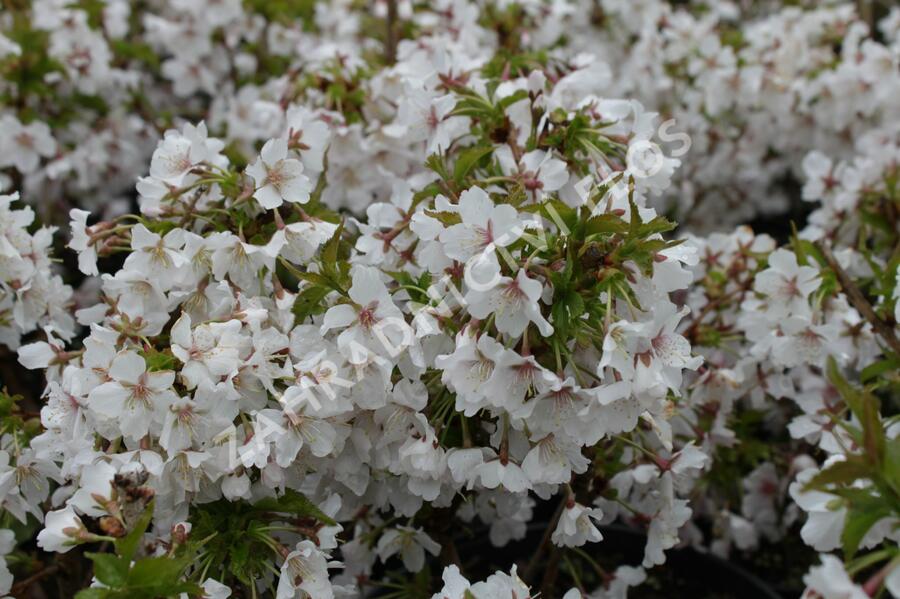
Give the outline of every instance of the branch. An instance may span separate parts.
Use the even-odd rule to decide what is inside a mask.
[[[523,573],[523,578],[527,583],[532,583],[535,571],[546,548],[551,545],[551,537],[566,506],[569,500],[569,493],[564,491],[562,499],[559,504],[555,513],[549,522],[541,540],[536,548]]]
[[[28,590],[29,587],[36,582],[42,579],[55,574],[59,571],[59,566],[55,564],[52,564],[38,571],[38,572],[31,576],[14,584],[10,591],[10,595],[14,597],[23,596],[24,591]]]
[[[895,354],[900,355],[900,344],[892,328],[882,320],[877,315],[869,302],[852,279],[840,265],[830,250],[825,244],[819,242],[815,245],[820,250],[828,265],[835,273],[844,291],[851,303],[873,327],[878,334],[885,340]]]
[[[390,65],[394,64],[396,60],[396,48],[397,44],[396,33],[397,11],[397,0],[387,0],[386,36],[385,53],[386,62]]]

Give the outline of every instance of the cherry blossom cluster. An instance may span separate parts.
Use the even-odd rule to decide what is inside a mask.
[[[690,280],[694,253],[660,235],[675,226],[644,204],[665,185],[678,160],[647,177],[628,148],[652,138],[654,118],[636,103],[591,96],[590,59],[556,65],[552,81],[541,69],[519,78],[489,79],[474,67],[462,81],[442,72],[443,53],[421,43],[416,49],[401,45],[396,73],[426,61],[431,70],[394,90],[397,109],[384,115],[381,134],[389,143],[421,148],[429,158],[405,180],[395,176],[385,202],[369,202],[365,218],[336,220],[347,199],[329,194],[344,173],[334,156],[342,127],[327,112],[289,104],[283,110],[281,130],[241,169],[224,154],[225,144],[200,123],[165,132],[137,186],[142,213],[90,224],[84,211],[73,209],[71,242],[83,275],[98,275],[98,260],[124,253],[121,269],[102,275],[95,303],[76,310],[77,322],[90,329],[79,352],[67,352],[54,337],[22,347],[21,363],[47,372],[47,404],[40,414],[44,431],[29,443],[38,460],[57,466],[63,483],[55,494],[37,543],[46,550],[63,551],[131,527],[120,479],[139,477],[154,496],[153,526],[161,543],[171,545],[206,502],[255,502],[301,491],[331,521],[355,520],[352,535],[338,551],[345,570],[330,583],[327,570],[341,525],[266,534],[272,560],[281,564],[278,596],[327,596],[365,581],[374,563],[398,554],[410,572],[441,549],[416,518],[425,504],[457,510],[488,525],[497,545],[523,536],[535,495],[561,498],[552,543],[571,547],[602,539],[593,522],[617,518],[616,505],[586,507],[594,492],[588,476],[574,488],[568,483],[605,457],[598,447],[643,425],[647,430],[608,466],[633,473],[634,484],[621,492],[633,511],[621,517],[650,523],[644,565],[661,564],[691,511],[679,495],[702,468],[705,457],[691,446],[676,446],[669,426],[684,371],[701,365],[676,329],[686,312],[668,298]],[[272,574],[265,568],[250,583],[265,588]]]
[[[850,159],[851,142],[876,127],[897,125],[899,114],[894,98],[900,89],[897,50],[900,45],[900,10],[895,8],[874,27],[863,19],[854,3],[808,3],[806,7],[742,3],[758,10],[750,15],[731,2],[703,3],[704,10],[660,0],[636,3],[620,0],[603,0],[595,10],[589,2],[576,8],[560,2],[542,28],[548,37],[534,36],[538,46],[564,31],[578,48],[610,57],[607,69],[598,73],[618,95],[633,97],[678,125],[661,138],[676,150],[686,145],[678,133],[688,133],[691,149],[680,156],[684,164],[665,198],[684,224],[703,231],[718,230],[764,215],[783,212],[797,191],[784,181],[801,175],[803,157],[813,149],[838,159]],[[583,14],[594,14],[591,20],[582,19]]]
[[[851,557],[858,548],[896,547],[898,515],[894,508],[875,508],[880,499],[890,503],[891,486],[880,487],[882,473],[849,472],[846,465],[866,459],[892,471],[897,464],[882,455],[884,447],[897,444],[897,428],[892,418],[878,416],[876,397],[893,383],[879,378],[896,367],[897,344],[897,227],[891,225],[896,198],[896,137],[875,130],[860,141],[861,157],[834,165],[820,152],[809,154],[804,165],[808,177],[803,197],[819,204],[806,227],[795,235],[789,248],[777,248],[773,238],[744,229],[690,240],[700,255],[688,301],[694,317],[685,335],[705,358],[703,369],[687,387],[696,412],[691,425],[703,431],[705,449],[716,459],[716,448],[744,447],[746,451],[759,440],[743,438],[731,427],[755,411],[764,414],[764,427],[754,435],[770,438],[767,459],[748,473],[741,486],[739,511],[721,509],[726,500],[710,500],[697,508],[722,531],[710,544],[714,551],[748,550],[784,540],[800,521],[802,541],[823,554],[821,567],[814,568],[805,580],[816,596],[866,596],[884,584],[897,595],[900,576],[886,549],[887,562],[860,587],[851,582],[839,560],[826,553],[842,548]],[[843,373],[852,373],[866,383],[862,390],[846,381]],[[874,517],[863,526],[857,522],[862,512]],[[882,498],[861,508],[863,499],[874,496]],[[846,531],[860,525],[859,538]],[[729,489],[717,488],[726,498]]]
[[[518,596],[527,597],[532,596],[532,591],[518,576],[515,566],[509,574],[502,572],[496,572],[485,580],[472,584],[463,576],[454,564],[446,568],[443,573],[443,588],[431,599],[463,599],[467,597],[484,598],[493,597]],[[609,588],[600,590],[590,595],[590,599],[614,599],[626,596],[627,588],[641,584],[646,577],[640,569],[621,565],[614,573],[614,579]],[[581,599],[583,596],[578,589],[574,588],[564,595],[564,599]]]
[[[855,142],[855,152],[851,157],[840,159],[820,151],[810,152],[803,161],[804,182],[802,197],[816,206],[801,237],[812,240],[830,239],[841,248],[852,248],[860,235],[868,237],[867,227],[874,227],[884,230],[889,235],[897,222],[887,206],[897,195],[898,165],[900,161],[900,125],[872,129]],[[880,247],[881,263],[891,257]],[[866,273],[864,266],[858,265],[855,272]]]
[[[256,144],[277,136],[286,127],[285,107],[296,101],[295,121],[316,108],[327,109],[333,135],[344,151],[332,153],[331,185],[325,197],[363,212],[373,193],[385,196],[392,185],[379,166],[404,175],[422,162],[398,132],[401,123],[387,134],[364,127],[367,121],[390,116],[401,75],[417,70],[415,42],[402,40],[396,51],[407,54],[406,65],[383,70],[365,54],[381,43],[371,38],[365,12],[349,3],[298,7],[226,0],[158,2],[133,14],[129,2],[72,3],[59,0],[34,0],[2,16],[0,29],[0,93],[14,100],[0,107],[0,191],[19,189],[25,202],[38,207],[44,219],[60,224],[57,207],[102,210],[105,217],[126,213],[135,178],[146,172],[146,163],[165,130],[186,121],[204,121],[221,132],[231,151],[249,156]],[[456,11],[439,7],[412,15],[408,5],[401,12],[434,38],[432,43],[448,48],[454,64],[446,65],[449,70],[477,66],[496,44],[492,34],[478,25],[479,8],[463,2]]]
[[[72,290],[54,269],[52,253],[52,246],[55,227],[33,228],[35,217],[34,211],[28,206],[21,206],[18,194],[0,195],[0,344],[8,350],[15,350],[19,348],[22,336],[42,328],[49,335],[68,340],[74,335],[76,324],[71,314]]]
[[[27,201],[44,206],[50,197],[63,204],[123,211],[122,202],[172,114],[195,121],[205,116],[210,126],[226,131],[225,141],[242,149],[275,136],[283,124],[283,106],[299,93],[305,102],[334,109],[356,122],[338,134],[346,145],[340,161],[348,170],[342,202],[364,210],[368,193],[386,194],[390,188],[376,172],[353,179],[352,164],[373,167],[390,154],[392,172],[405,164],[391,149],[396,136],[375,135],[359,125],[390,110],[397,72],[369,79],[366,54],[378,43],[367,35],[367,18],[347,2],[298,10],[297,14],[273,14],[236,2],[168,2],[135,16],[127,2],[106,2],[99,11],[54,0],[36,0],[27,13],[27,38],[20,20],[9,20],[1,59],[15,70],[30,51],[45,57],[41,83],[13,78],[0,84],[33,108],[24,116],[8,110],[0,120],[6,164]],[[595,10],[591,3],[525,4],[519,27],[510,33],[514,45],[542,49],[564,37],[567,47],[553,51],[564,58],[580,50],[605,57],[582,75],[598,79],[606,93],[634,98],[678,124],[661,130],[661,144],[671,146],[686,164],[658,205],[674,208],[681,220],[699,230],[721,229],[723,221],[706,223],[705,201],[728,204],[729,224],[785,210],[794,188],[783,181],[802,176],[802,158],[813,149],[848,159],[846,140],[857,138],[872,128],[899,120],[894,99],[900,85],[895,51],[900,44],[900,11],[894,10],[874,26],[867,23],[852,3],[784,8],[775,3],[746,11],[729,2],[712,2],[712,10],[700,11],[659,0],[639,3],[606,0]],[[462,70],[477,60],[472,49],[496,47],[496,38],[477,23],[482,10],[464,3],[419,12],[401,1],[398,15],[457,52]],[[41,114],[41,98],[49,94],[71,106],[66,115]],[[379,3],[375,16],[384,16],[387,4]],[[402,54],[407,41],[401,39],[396,50]]]
[[[508,597],[622,598],[666,563],[667,552],[687,545],[722,556],[751,556],[795,542],[815,558],[802,582],[810,599],[900,594],[900,455],[896,409],[900,308],[900,10],[884,11],[877,22],[850,3],[572,2],[290,2],[170,0],[148,3],[35,0],[0,16],[0,192],[0,269],[0,351],[26,368],[42,386],[29,398],[26,384],[0,388],[0,593],[19,592],[5,563],[26,572],[28,539],[44,553],[82,554],[95,575],[81,597],[356,597],[384,591],[456,599]],[[456,548],[464,528],[509,551],[528,543],[547,506],[552,513],[530,558],[473,583]],[[600,564],[591,556],[606,527],[625,525],[645,536],[635,563]],[[738,224],[786,210],[793,202],[812,210],[785,241]]]

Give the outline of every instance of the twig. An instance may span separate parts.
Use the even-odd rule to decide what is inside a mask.
[[[871,305],[850,277],[837,261],[828,247],[822,243],[817,243],[816,246],[821,252],[828,265],[835,273],[848,298],[853,305],[872,325],[875,330],[887,343],[895,354],[900,355],[900,343],[891,327],[878,317]]]
[[[17,355],[4,347],[0,347],[0,391],[5,387],[7,391],[10,395],[19,395],[26,399],[31,399],[30,387],[24,382],[16,375],[27,371],[18,364]]]
[[[10,595],[14,597],[23,596],[22,594],[34,583],[46,577],[53,575],[59,570],[59,565],[53,564],[42,569],[33,575],[14,584],[10,591]]]
[[[556,596],[554,593],[556,585],[556,580],[559,574],[560,548],[555,545],[551,545],[551,551],[549,556],[545,565],[544,574],[541,584],[541,596],[549,598]]]
[[[396,60],[396,48],[397,44],[396,33],[397,11],[397,0],[387,0],[386,36],[385,53],[386,62],[389,64],[394,64]]]
[[[695,337],[700,326],[703,320],[708,314],[716,309],[725,302],[730,300],[739,295],[742,297],[749,289],[752,286],[753,278],[749,276],[740,286],[740,287],[722,295],[708,302],[692,320],[691,324],[683,335],[691,341]]]
[[[857,10],[860,18],[869,28],[869,36],[876,34],[874,9],[872,0],[857,0]]]
[[[569,493],[565,492],[554,515],[549,522],[543,536],[534,553],[526,566],[523,575],[523,579],[528,582],[532,582],[534,573],[543,554],[545,549],[550,543],[550,539],[569,500]]]
[[[443,565],[448,566],[452,564],[457,566],[462,572],[462,562],[455,543],[451,535],[443,533],[438,536],[441,540],[442,549],[439,556]]]

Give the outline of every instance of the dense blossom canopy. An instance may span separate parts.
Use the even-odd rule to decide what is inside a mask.
[[[794,559],[782,574],[805,599],[900,595],[900,10],[874,2],[683,2],[612,0],[265,1],[255,0],[12,0],[0,14],[0,441],[0,594],[23,596],[52,579],[55,597],[392,597],[614,599],[663,585],[667,553],[687,547],[756,565],[775,548]],[[607,535],[624,525],[640,534],[641,554],[608,563]],[[472,556],[458,550],[468,534],[482,540]],[[513,556],[495,572],[493,546]]]

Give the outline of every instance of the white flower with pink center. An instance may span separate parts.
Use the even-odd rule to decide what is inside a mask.
[[[495,205],[486,192],[478,187],[473,187],[460,194],[458,209],[462,222],[449,227],[440,234],[440,240],[448,257],[463,263],[482,252],[492,254],[496,248],[508,246],[518,239],[522,232],[522,226],[515,208],[507,204]]]
[[[553,327],[541,313],[539,301],[543,291],[541,283],[526,276],[525,269],[517,271],[515,279],[508,277],[501,277],[499,283],[491,289],[485,291],[473,289],[466,294],[467,309],[472,316],[479,319],[484,319],[494,313],[496,327],[501,332],[516,338],[521,335],[529,323],[534,323],[543,337],[553,335]]]
[[[302,162],[294,158],[288,158],[288,147],[286,137],[274,138],[265,143],[256,162],[247,168],[246,172],[254,179],[256,186],[254,197],[265,209],[273,209],[281,206],[283,202],[305,203],[309,200],[311,188],[310,180],[305,176]]]

